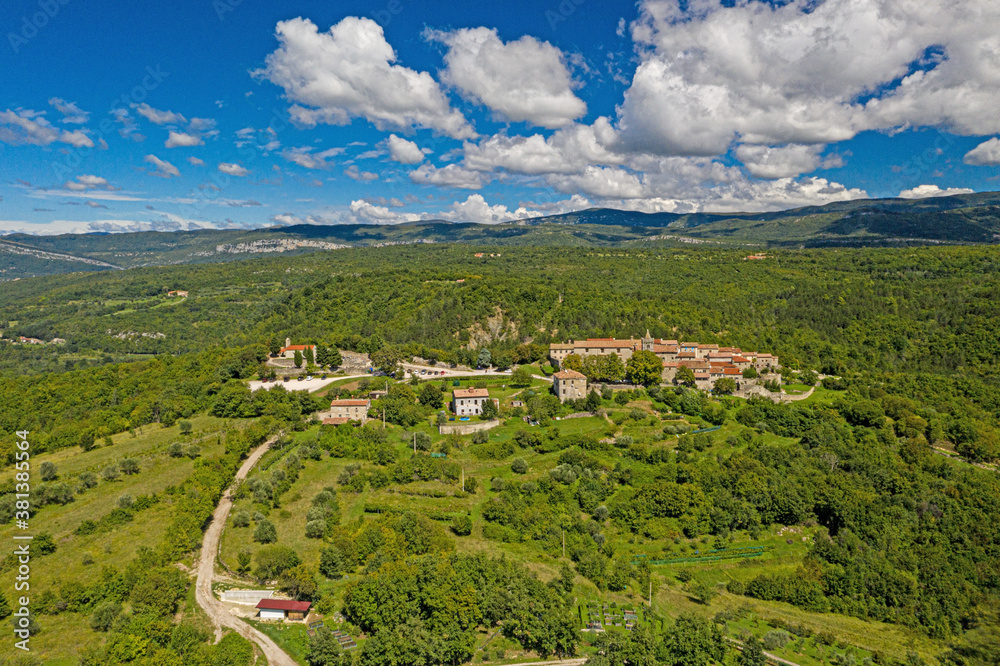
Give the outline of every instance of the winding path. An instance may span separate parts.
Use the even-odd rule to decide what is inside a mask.
[[[232,629],[239,634],[258,645],[270,666],[297,666],[296,662],[292,659],[270,638],[238,617],[231,615],[227,606],[217,599],[212,592],[212,583],[214,576],[214,568],[223,529],[232,506],[231,487],[222,498],[214,513],[210,524],[205,534],[197,573],[196,600],[212,621],[216,628],[216,641],[220,640],[223,626]],[[261,445],[250,454],[236,473],[236,482],[244,479],[250,471],[278,437],[275,437]]]

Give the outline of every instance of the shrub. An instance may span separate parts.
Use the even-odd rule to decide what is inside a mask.
[[[785,646],[789,640],[789,635],[782,631],[770,631],[763,638],[763,645],[765,649],[770,650],[778,649]]]
[[[513,473],[520,474],[525,474],[528,470],[528,466],[526,462],[523,458],[518,458],[511,462],[511,469]]]
[[[265,519],[260,521],[255,529],[253,537],[256,542],[267,544],[277,542],[277,533],[274,524]]]
[[[233,517],[233,523],[234,527],[248,527],[251,521],[251,517],[248,511],[242,510],[235,513]]]
[[[473,524],[471,518],[468,514],[464,514],[455,517],[452,522],[451,529],[457,536],[467,536],[471,533]]]
[[[117,464],[110,464],[102,470],[101,474],[102,478],[106,481],[114,481],[118,479],[119,475],[119,470]]]
[[[129,475],[134,475],[140,471],[140,466],[136,460],[130,458],[126,458],[121,461],[120,466],[122,473]]]
[[[475,444],[486,444],[489,440],[489,435],[487,431],[481,430],[473,433],[472,438],[472,442]]]
[[[117,602],[113,601],[104,601],[96,607],[90,618],[90,626],[95,631],[100,631],[104,632],[109,631],[115,621],[121,613],[122,609],[121,605]]]
[[[55,464],[49,461],[41,462],[40,471],[40,477],[42,481],[51,481],[57,479],[57,468]]]
[[[325,520],[313,520],[306,523],[305,536],[312,539],[321,539],[326,536],[327,530],[327,524]]]

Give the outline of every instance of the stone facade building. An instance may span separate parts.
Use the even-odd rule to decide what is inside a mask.
[[[340,399],[331,401],[331,406],[330,419],[345,422],[354,421],[358,421],[364,424],[368,418],[368,412],[371,406],[371,401],[368,399]]]
[[[553,374],[553,389],[560,402],[564,403],[569,400],[583,399],[587,397],[587,379],[585,375],[573,370],[564,370]]]

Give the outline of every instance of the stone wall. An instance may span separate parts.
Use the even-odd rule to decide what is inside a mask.
[[[480,431],[488,430],[499,426],[499,420],[491,420],[493,421],[463,422],[458,421],[448,424],[439,426],[439,434],[450,434],[469,435],[475,432]]]

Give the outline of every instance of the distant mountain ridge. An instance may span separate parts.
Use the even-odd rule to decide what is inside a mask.
[[[143,266],[229,261],[278,253],[294,253],[421,243],[467,243],[488,246],[521,245],[632,246],[704,243],[753,248],[780,247],[873,246],[901,244],[991,244],[1000,242],[1000,191],[913,200],[901,199],[858,200],[765,213],[646,213],[599,208],[494,225],[435,220],[392,225],[301,225],[245,230],[215,230],[110,234],[101,233],[47,236],[16,234],[0,237],[0,280],[83,270],[110,270]]]

